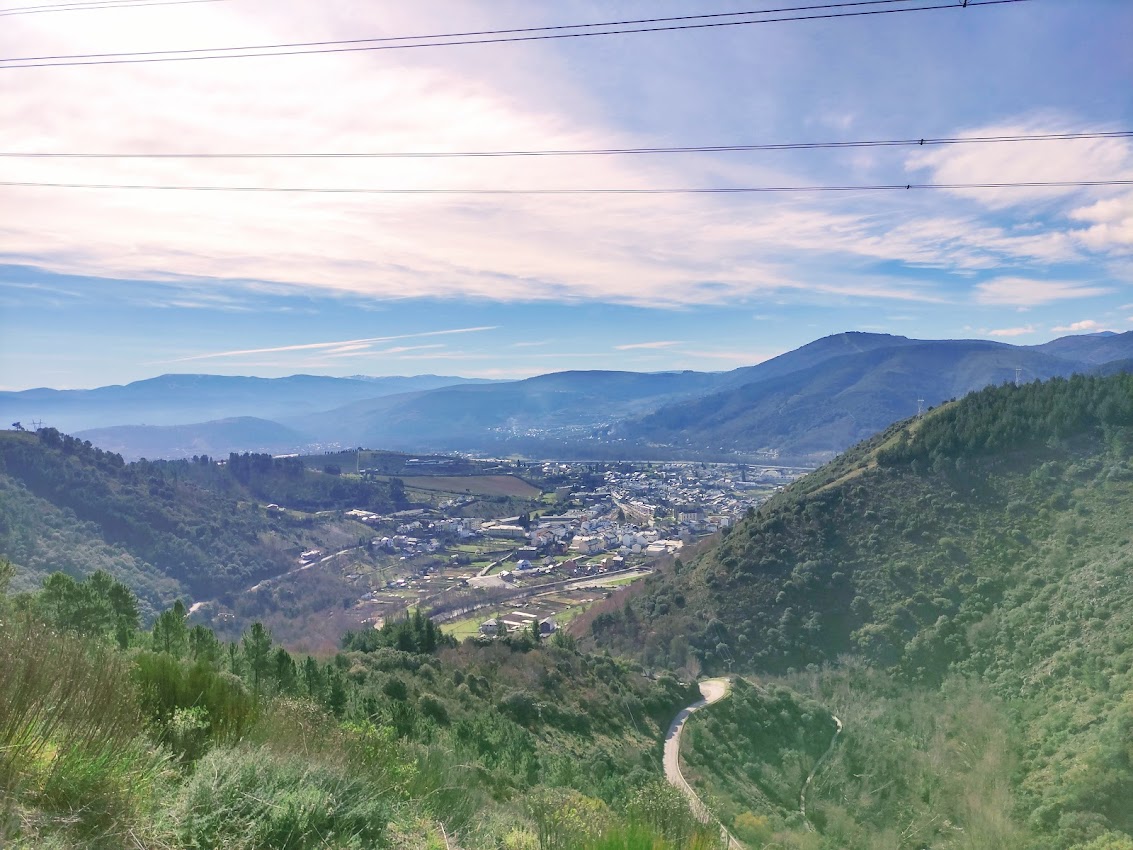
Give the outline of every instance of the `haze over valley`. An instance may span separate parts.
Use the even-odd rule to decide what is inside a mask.
[[[556,458],[778,460],[808,464],[824,461],[896,420],[988,385],[1121,370],[1133,362],[1133,332],[1074,335],[1031,347],[973,340],[915,340],[900,336],[853,332],[823,338],[754,366],[723,372],[562,372],[507,383],[434,376],[346,379],[312,376],[269,379],[200,375],[167,375],[131,384],[78,391],[40,389],[0,394],[0,418],[56,427],[130,459],[182,458],[238,452],[304,453],[358,446],[420,452],[449,451]]]

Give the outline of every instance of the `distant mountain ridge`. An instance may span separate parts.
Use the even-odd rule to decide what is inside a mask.
[[[489,382],[443,376],[337,378],[302,375],[273,379],[172,374],[128,385],[78,391],[36,390],[0,394],[0,419],[40,421],[106,445],[130,457],[172,457],[254,450],[294,451],[296,447],[364,446],[409,451],[469,451],[610,458],[621,452],[643,457],[748,456],[756,454],[821,461],[903,417],[986,386],[1018,379],[1023,382],[1081,373],[1113,374],[1133,365],[1133,332],[1075,335],[1028,347],[987,340],[921,340],[877,333],[847,332],[824,337],[759,364],[723,372],[563,371],[517,381]]]
[[[478,383],[477,379],[430,375],[361,379],[306,375],[272,378],[194,374],[168,374],[123,385],[113,385],[87,390],[59,390],[39,388],[16,392],[0,392],[0,418],[6,422],[38,419],[61,430],[70,432],[123,425],[183,425],[243,416],[276,419],[338,407],[354,401],[397,393],[432,389],[463,383]]]
[[[1022,347],[982,340],[921,341],[902,338],[892,347],[879,346],[827,359],[797,371],[775,370],[773,378],[762,378],[695,400],[669,405],[638,419],[622,423],[615,433],[626,440],[684,447],[711,446],[726,449],[768,450],[796,455],[834,454],[903,418],[985,386],[1018,380],[1027,382],[1098,370],[1100,356],[1133,356],[1133,333],[1090,340],[1092,344]],[[1053,355],[1050,350],[1076,353],[1084,359],[1076,361]]]
[[[459,385],[436,390],[362,401],[334,410],[288,420],[289,425],[346,445],[370,445],[403,450],[454,450],[497,446],[507,437],[537,430],[579,436],[600,425],[622,417],[642,413],[674,400],[698,396],[720,384],[721,374],[690,372],[639,373],[606,371],[571,371],[542,375],[519,381],[489,385]]]
[[[225,456],[233,450],[275,454],[294,453],[303,450],[313,442],[311,436],[270,420],[253,417],[233,417],[226,419],[194,424],[157,426],[147,425],[100,428],[77,432],[74,436],[87,440],[105,450],[120,454],[128,461],[144,458],[188,458],[196,455]]]
[[[726,385],[739,386],[756,381],[767,380],[798,372],[840,357],[851,356],[883,348],[890,348],[916,344],[921,341],[902,336],[865,332],[850,331],[824,337],[750,367],[742,367],[727,373]]]

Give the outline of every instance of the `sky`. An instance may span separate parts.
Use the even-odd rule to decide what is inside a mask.
[[[977,338],[1034,345],[1065,334],[1133,330],[1133,186],[720,194],[372,194],[104,189],[0,185],[0,389],[97,387],[177,372],[264,376],[437,374],[509,379],[568,369],[723,370],[756,363],[828,334],[857,330],[924,338]],[[522,42],[197,61],[25,68],[0,61],[0,183],[349,189],[647,189],[1060,181],[1133,180],[1133,138],[929,146],[635,155],[447,158],[142,159],[13,158],[12,153],[351,153],[593,149],[970,137],[1133,130],[1133,4],[1122,0],[1033,1],[865,16]],[[426,2],[223,0],[77,9],[2,0],[0,58],[325,41],[548,26],[807,5],[735,0],[557,0],[430,0]],[[936,5],[922,0],[878,8]]]

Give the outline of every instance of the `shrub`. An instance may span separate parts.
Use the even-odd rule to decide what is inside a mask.
[[[281,756],[262,750],[241,746],[226,750],[215,750],[203,758],[185,787],[175,812],[177,837],[189,847],[223,847],[237,850],[270,847],[274,850],[302,850],[313,849],[360,850],[384,846],[390,808],[378,789],[352,776],[347,771],[294,756]]]
[[[69,829],[89,843],[102,840],[94,836],[123,835],[132,830],[144,831],[145,809],[152,803],[154,787],[164,771],[165,759],[140,740],[142,722],[125,662],[109,649],[97,644],[89,647],[73,636],[61,635],[26,618],[17,618],[0,631],[0,795],[10,809],[12,801],[23,800],[47,813],[65,815]]]
[[[613,818],[607,806],[600,800],[586,796],[572,789],[540,789],[526,799],[528,813],[537,826],[540,850],[570,850],[601,839],[614,825]]]

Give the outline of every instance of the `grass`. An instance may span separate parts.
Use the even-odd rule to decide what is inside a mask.
[[[443,631],[460,641],[468,637],[473,637],[479,633],[479,626],[487,617],[481,611],[479,615],[456,621],[449,623],[442,624]]]
[[[515,476],[505,475],[486,475],[482,476],[433,476],[403,477],[405,486],[427,491],[436,491],[455,494],[467,494],[483,496],[506,496],[530,499],[539,498],[542,493],[540,489]]]
[[[567,608],[555,615],[556,622],[560,628],[568,623],[576,617],[583,613],[595,603],[593,600],[589,602],[584,602],[573,605]]]
[[[178,838],[190,847],[222,847],[240,850],[267,847],[283,850],[306,850],[310,848],[342,848],[351,850],[384,846],[390,806],[371,785],[345,769],[296,755],[277,755],[244,746],[212,752],[201,761],[185,789],[177,811]]]
[[[153,819],[147,816],[169,765],[168,758],[143,741],[141,719],[134,700],[121,698],[134,692],[124,659],[111,651],[60,634],[16,616],[0,632],[0,792],[6,811],[0,810],[0,836],[21,831],[13,816],[18,809],[35,809],[40,823],[53,824],[84,846],[112,844],[128,833],[144,835],[152,831]]]
[[[647,574],[640,574],[636,575],[623,577],[604,583],[604,587],[616,587],[631,584],[646,577]]]

